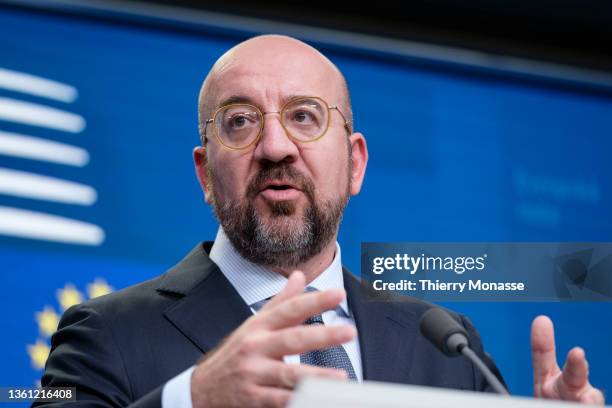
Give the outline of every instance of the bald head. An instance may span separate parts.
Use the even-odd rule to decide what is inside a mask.
[[[307,88],[309,84],[321,85],[326,91],[327,95],[315,95],[324,97],[331,104],[339,106],[348,122],[352,124],[352,112],[349,91],[343,74],[327,57],[311,46],[292,37],[277,35],[262,35],[250,39],[236,45],[220,57],[212,67],[202,85],[199,96],[198,110],[200,131],[202,136],[204,128],[204,122],[223,98],[226,85],[234,79],[249,78],[242,84],[247,88],[254,88],[259,83],[273,84],[279,86],[286,86],[289,92]],[[271,94],[279,89],[264,90]]]
[[[212,205],[223,229],[233,245],[242,256],[254,263],[269,266],[286,276],[296,268],[311,271],[314,276],[333,259],[338,228],[342,212],[350,196],[360,193],[368,155],[364,136],[358,132],[348,132],[351,118],[349,97],[345,79],[337,67],[313,47],[289,37],[274,35],[267,35],[250,39],[235,46],[217,60],[203,83],[199,99],[200,132],[203,146],[194,147],[193,155],[196,172],[207,202]],[[206,129],[206,120],[214,115],[215,124]],[[213,114],[218,107],[221,114]]]

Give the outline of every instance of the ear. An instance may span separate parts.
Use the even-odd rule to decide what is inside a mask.
[[[206,147],[202,146],[196,146],[193,150],[193,157],[196,175],[199,183],[204,194],[205,200],[208,204],[212,204],[212,192],[209,188],[209,175],[207,169],[207,160],[208,162]]]
[[[368,160],[368,151],[365,138],[362,133],[357,132],[352,134],[349,138],[349,142],[352,148],[351,151],[353,163],[351,177],[351,195],[355,196],[360,192],[365,174]]]

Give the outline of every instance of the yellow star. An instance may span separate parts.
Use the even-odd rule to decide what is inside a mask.
[[[92,283],[87,286],[87,290],[90,298],[91,299],[110,293],[114,290],[105,280],[100,278],[96,278]]]
[[[51,306],[45,306],[42,312],[36,312],[36,320],[38,324],[40,332],[46,337],[50,337],[57,329],[59,322],[59,316],[54,310]]]
[[[74,285],[67,283],[64,288],[57,291],[57,295],[58,301],[64,311],[70,307],[77,304],[81,303],[83,301],[83,297],[82,293],[77,290]]]
[[[50,347],[46,343],[39,339],[34,345],[28,345],[27,348],[28,353],[31,359],[31,362],[34,368],[40,370],[44,368],[47,359],[50,352]]]

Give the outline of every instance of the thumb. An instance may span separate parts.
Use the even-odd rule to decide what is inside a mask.
[[[589,369],[584,350],[579,347],[574,347],[568,354],[562,376],[563,383],[570,391],[579,390],[585,387],[588,383]]]

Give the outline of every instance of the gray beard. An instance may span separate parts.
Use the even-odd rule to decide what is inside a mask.
[[[335,200],[316,200],[313,183],[287,164],[262,170],[249,185],[246,198],[240,202],[228,202],[220,203],[213,191],[213,205],[215,214],[231,243],[244,258],[254,263],[270,267],[291,268],[303,263],[318,254],[335,236],[342,217],[343,210],[348,202],[350,194],[350,183],[344,195]],[[265,180],[274,178],[294,180],[307,197],[308,203],[302,216],[297,216],[295,206],[292,202],[282,201],[271,204],[271,215],[267,222],[258,214],[253,202],[259,190],[257,186]],[[214,180],[213,175],[209,170],[209,179]]]
[[[319,206],[311,204],[307,206],[302,216],[298,218],[293,211],[287,215],[286,203],[279,203],[273,207],[272,219],[267,223],[260,217],[252,203],[242,205],[235,203],[227,203],[215,206],[215,212],[224,231],[235,248],[243,257],[254,263],[266,266],[282,268],[289,268],[294,267],[310,259],[319,253],[332,239],[336,234],[348,197],[344,197],[336,202],[327,202]]]

